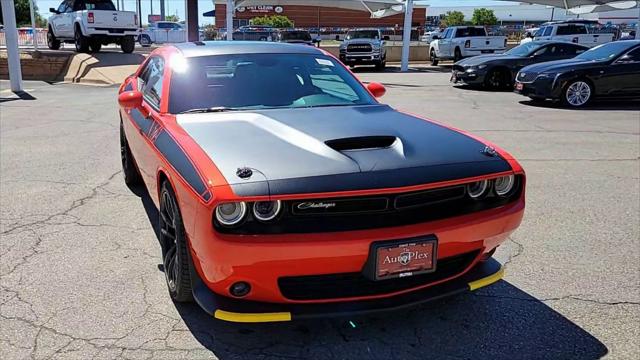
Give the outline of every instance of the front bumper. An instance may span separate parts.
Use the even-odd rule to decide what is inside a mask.
[[[341,52],[339,56],[340,60],[344,63],[349,65],[350,64],[373,64],[378,63],[384,59],[382,53],[359,53],[355,54],[345,53]]]
[[[514,85],[514,92],[526,96],[534,98],[547,99],[556,99],[560,97],[558,91],[554,91],[553,84],[553,79],[543,79],[525,83],[518,81],[516,81]]]
[[[458,83],[462,83],[472,85],[478,85],[484,83],[485,72],[481,70],[477,70],[472,72],[469,72],[457,70],[453,70],[450,82],[454,83],[454,84]]]
[[[504,270],[500,263],[492,258],[487,261],[479,262],[462,276],[452,280],[419,290],[391,297],[376,299],[347,302],[329,303],[284,304],[239,300],[219,295],[213,292],[197,277],[193,290],[193,294],[196,301],[207,313],[220,320],[235,322],[253,323],[262,322],[279,322],[324,317],[352,316],[391,311],[397,310],[469,291],[473,291],[499,281],[503,276]]]

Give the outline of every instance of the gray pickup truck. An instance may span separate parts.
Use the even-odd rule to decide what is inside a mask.
[[[339,56],[341,61],[352,68],[356,65],[375,65],[378,70],[384,69],[386,65],[386,51],[385,42],[390,37],[382,35],[382,31],[378,29],[355,29],[349,31],[346,36],[339,49]]]

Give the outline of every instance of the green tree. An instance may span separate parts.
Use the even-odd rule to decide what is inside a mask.
[[[205,40],[215,40],[217,37],[218,33],[216,27],[212,24],[208,24],[203,27],[203,35]]]
[[[175,14],[173,15],[166,15],[165,18],[166,21],[175,22],[179,22],[180,20],[179,16]]]
[[[258,17],[254,18],[250,21],[252,25],[261,25],[270,26],[276,28],[289,28],[294,27],[294,22],[287,17],[282,15],[274,15],[270,16],[266,16]]]
[[[30,26],[31,24],[30,11],[29,0],[15,0],[15,10],[16,22],[18,27],[23,26]],[[46,26],[47,22],[39,13],[36,5],[34,5],[35,16],[36,26]],[[0,7],[0,20],[4,21],[2,13],[5,10]]]
[[[465,22],[463,13],[459,11],[448,11],[445,15],[442,21],[443,22],[445,26],[457,26],[464,25]]]
[[[498,20],[494,13],[494,11],[489,9],[483,8],[478,8],[474,10],[471,22],[474,25],[496,25],[498,22]]]

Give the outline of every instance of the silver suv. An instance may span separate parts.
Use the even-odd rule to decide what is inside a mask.
[[[375,65],[378,70],[384,69],[386,65],[386,52],[385,41],[389,40],[389,36],[383,36],[381,30],[377,29],[355,29],[348,32],[345,39],[340,46],[339,51],[340,60],[345,64],[351,67],[358,65]]]

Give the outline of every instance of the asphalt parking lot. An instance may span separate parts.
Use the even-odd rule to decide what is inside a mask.
[[[513,93],[491,93],[449,86],[445,70],[425,68],[406,74],[357,72],[364,81],[382,81],[389,91],[382,101],[395,107],[464,129],[501,145],[520,160],[528,174],[527,210],[522,226],[495,254],[507,267],[505,279],[492,287],[405,311],[376,316],[306,322],[249,325],[220,322],[209,317],[195,305],[176,305],[170,301],[160,267],[160,248],[153,227],[157,214],[144,191],[131,192],[124,184],[120,170],[116,87],[97,87],[69,84],[24,83],[28,94],[20,99],[8,91],[8,82],[0,81],[0,353],[3,359],[43,358],[93,358],[170,359],[179,358],[260,359],[301,358],[334,359],[512,359],[517,358],[594,359],[606,356],[617,359],[638,359],[640,348],[640,103],[600,103],[586,110],[568,110],[550,106],[535,106]]]

